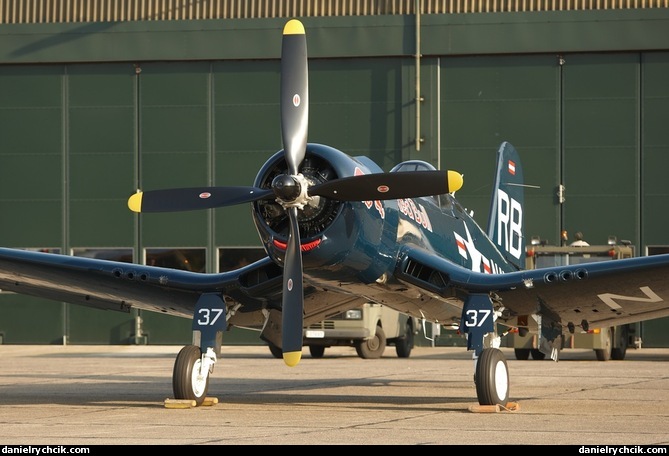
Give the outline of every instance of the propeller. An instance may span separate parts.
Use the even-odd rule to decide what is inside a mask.
[[[409,198],[450,193],[459,190],[463,184],[462,175],[453,170],[443,171],[412,171],[392,173],[381,173],[338,178],[308,187],[308,196],[321,196],[342,201],[361,201]],[[170,212],[209,209],[269,199],[278,198],[287,201],[300,195],[301,190],[297,183],[302,180],[297,176],[281,175],[274,179],[271,190],[252,186],[224,187],[219,186],[166,189],[137,192],[129,197],[128,206],[133,212]],[[304,189],[309,184],[305,182]]]
[[[290,176],[277,176],[271,185],[278,190],[280,200],[288,213],[290,228],[284,263],[282,303],[282,347],[284,364],[295,366],[301,360],[303,336],[303,309],[304,305],[302,259],[300,248],[301,242],[298,221],[298,209],[304,207],[303,200],[309,197],[306,193],[308,186],[306,179],[298,173],[298,169],[306,153],[308,114],[308,70],[306,37],[304,28],[301,22],[293,19],[286,24],[283,31],[281,62],[281,121],[284,150]]]
[[[309,182],[298,170],[306,155],[308,123],[308,67],[305,29],[300,21],[294,19],[287,22],[283,30],[281,62],[281,122],[283,146],[288,173],[275,176],[269,189],[248,186],[226,187],[199,187],[141,191],[129,196],[128,207],[135,212],[164,212],[208,209],[252,202],[272,198],[283,207],[287,214],[289,222],[289,233],[283,269],[282,318],[282,347],[284,363],[290,366],[296,366],[301,359],[303,336],[303,268],[298,213],[315,197],[323,197],[345,201],[363,201],[408,198],[452,193],[460,189],[463,183],[462,175],[454,171],[420,171],[368,174],[334,179],[311,186]]]

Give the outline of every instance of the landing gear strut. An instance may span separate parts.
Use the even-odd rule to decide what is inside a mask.
[[[476,386],[477,396],[480,405],[497,405],[506,406],[509,399],[509,373],[505,356],[499,348],[500,338],[496,331],[494,322],[496,316],[491,299],[487,294],[470,294],[464,303],[460,327],[467,336],[467,348],[474,351],[475,368],[474,381]]]
[[[220,352],[222,333],[226,328],[226,306],[223,297],[214,293],[205,293],[198,298],[193,320],[193,341],[199,341],[199,345],[191,344],[183,347],[178,354],[173,369],[173,392],[176,400],[194,400],[197,406],[202,405],[207,395],[209,384],[209,377],[217,360],[217,356]]]

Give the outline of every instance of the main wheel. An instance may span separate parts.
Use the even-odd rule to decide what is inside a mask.
[[[187,345],[180,350],[175,361],[173,372],[173,392],[176,399],[194,400],[198,406],[203,403],[207,393],[209,384],[209,371],[202,371],[202,356],[200,348],[194,345]]]
[[[364,359],[376,359],[381,357],[386,347],[386,336],[381,326],[377,326],[375,336],[367,340],[363,340],[355,342],[355,348],[358,356]]]
[[[397,338],[395,343],[396,353],[398,357],[403,358],[407,358],[410,356],[412,349],[414,345],[414,336],[413,327],[408,319],[405,326],[405,333],[401,336]]]
[[[325,346],[317,345],[310,345],[309,347],[309,351],[312,358],[321,358],[324,356]]]
[[[501,350],[494,348],[487,348],[483,350],[476,363],[475,376],[475,381],[478,401],[480,405],[499,405],[506,406],[509,398],[509,376],[507,362]]]
[[[530,349],[520,348],[515,348],[514,351],[515,356],[517,360],[528,360],[530,355]]]

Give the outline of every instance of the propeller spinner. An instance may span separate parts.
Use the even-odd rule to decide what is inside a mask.
[[[281,62],[281,125],[285,158],[288,166],[288,174],[276,176],[269,189],[248,186],[232,187],[198,187],[157,190],[135,193],[128,199],[128,207],[135,212],[163,212],[208,209],[252,202],[267,199],[275,199],[286,211],[289,221],[289,234],[284,263],[282,305],[282,347],[284,363],[290,366],[296,366],[301,359],[303,336],[303,268],[298,213],[314,197],[318,196],[345,201],[383,200],[436,195],[454,192],[460,189],[463,183],[462,176],[454,171],[424,171],[369,174],[329,180],[309,187],[309,181],[298,171],[306,155],[308,123],[308,67],[305,29],[300,21],[294,19],[287,22],[283,30]]]

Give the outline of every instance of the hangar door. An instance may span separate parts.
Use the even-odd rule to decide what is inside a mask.
[[[640,63],[638,54],[566,55],[562,78],[563,88],[561,133],[563,137],[561,163],[563,169],[564,201],[562,205],[562,227],[572,233],[582,230],[591,244],[604,244],[610,234],[629,240],[635,245],[640,245],[640,160],[641,156],[640,129]]]
[[[668,102],[666,81],[669,75],[667,54],[622,53],[618,54],[600,54],[452,57],[442,58],[440,63],[441,165],[465,173],[465,184],[458,197],[473,211],[478,223],[486,226],[496,150],[502,141],[510,141],[520,152],[527,184],[538,187],[526,189],[525,223],[527,236],[539,236],[550,244],[559,244],[561,230],[584,232],[592,244],[605,243],[609,235],[629,240],[641,249],[643,242],[665,242],[662,226],[667,222],[666,208],[667,190],[660,176],[659,158],[669,151],[668,129],[660,127],[661,119],[666,119]]]

